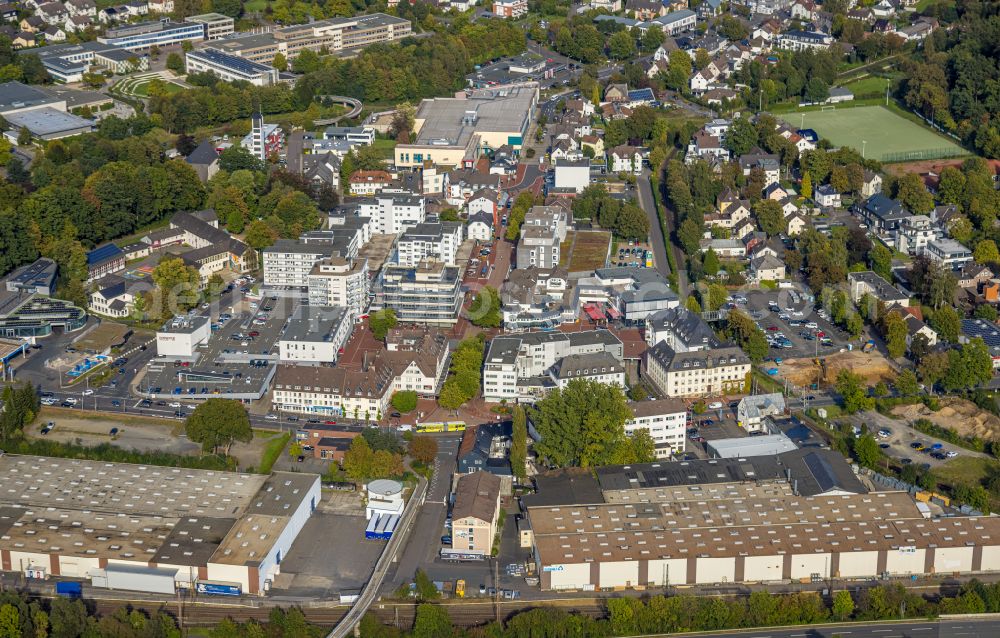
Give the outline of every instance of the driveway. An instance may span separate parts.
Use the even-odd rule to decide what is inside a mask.
[[[638,202],[641,208],[646,212],[649,223],[649,242],[652,246],[655,259],[656,270],[666,277],[670,274],[669,264],[666,253],[666,244],[655,206],[655,195],[652,190],[649,170],[644,170],[637,180]]]

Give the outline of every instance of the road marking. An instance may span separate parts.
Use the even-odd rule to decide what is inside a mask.
[[[914,628],[910,631],[928,631],[934,629],[930,627],[924,627],[922,628]]]

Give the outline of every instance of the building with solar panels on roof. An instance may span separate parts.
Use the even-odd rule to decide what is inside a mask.
[[[126,261],[125,254],[117,245],[109,243],[98,247],[92,250],[87,253],[88,279],[88,283],[97,280],[104,276],[124,269]]]
[[[186,53],[186,68],[188,73],[209,72],[226,81],[245,81],[257,86],[267,86],[275,84],[279,81],[277,69],[268,65],[256,62],[209,47],[191,51]]]
[[[816,582],[832,578],[859,580],[888,577],[917,577],[942,573],[967,575],[1000,571],[1000,519],[980,516],[938,517],[939,507],[919,502],[903,491],[869,491],[841,454],[825,449],[800,449],[771,456],[745,457],[602,467],[595,471],[561,470],[536,476],[537,493],[522,497],[528,523],[520,529],[530,542],[542,590],[613,590],[734,583]]]
[[[961,323],[961,332],[959,336],[959,342],[963,344],[968,342],[976,338],[981,338],[989,350],[992,360],[994,370],[1000,369],[1000,328],[994,323],[981,319],[963,319]]]

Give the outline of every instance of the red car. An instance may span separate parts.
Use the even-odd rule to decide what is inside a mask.
[[[325,424],[330,425],[334,425],[338,422],[331,420],[329,420],[325,422]]]
[[[777,331],[779,330],[778,326],[774,325],[772,325],[767,328],[768,331]]]
[[[826,332],[820,331],[816,333],[816,336],[820,338],[824,338],[826,336],[825,333]]]
[[[247,334],[251,337],[256,337],[260,336],[260,333],[257,331],[252,331]]]

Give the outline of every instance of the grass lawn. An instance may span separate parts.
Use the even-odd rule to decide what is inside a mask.
[[[570,250],[576,231],[569,230],[567,231],[565,240],[560,244],[560,261],[559,266],[566,267],[569,262],[570,256]]]
[[[383,159],[394,160],[394,149],[397,143],[396,140],[380,138],[376,138],[374,141],[373,147],[379,152]]]
[[[950,152],[956,155],[964,154],[964,149],[946,138],[881,106],[862,106],[853,108],[838,106],[835,110],[823,111],[815,110],[783,114],[781,118],[793,126],[814,129],[822,137],[827,139],[835,146],[849,146],[864,152],[867,157],[885,161],[889,160],[902,161],[897,157],[886,157],[890,154],[914,152],[914,159],[923,159],[915,153],[922,151],[941,151],[940,158]]]
[[[269,474],[274,464],[284,449],[291,436],[290,431],[282,434],[277,434],[270,432],[254,431],[254,438],[265,438],[270,436],[262,454],[259,472],[265,474]]]
[[[1000,461],[982,457],[971,457],[961,456],[948,462],[942,466],[934,469],[934,473],[941,482],[952,484],[961,484],[973,486],[978,485],[986,478],[1000,472]]]
[[[150,83],[148,80],[134,85],[131,90],[132,94],[141,97],[148,97],[148,87]],[[164,81],[162,84],[166,93],[171,94],[185,90],[181,86],[173,83]]]
[[[884,94],[886,87],[886,78],[875,76],[868,76],[857,80],[851,81],[843,86],[850,90],[856,95],[864,95],[876,93]]]
[[[611,233],[606,231],[577,231],[575,244],[571,254],[568,258],[568,268],[569,272],[589,271],[604,267],[608,256],[608,251],[611,244]]]
[[[247,12],[264,11],[264,10],[268,4],[268,0],[248,0],[244,5],[244,10]]]

